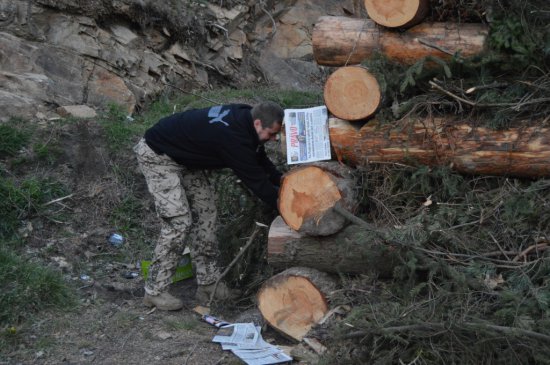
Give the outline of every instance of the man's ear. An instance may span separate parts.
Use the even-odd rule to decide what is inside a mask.
[[[257,130],[262,128],[262,123],[260,119],[255,119],[253,122],[255,129]]]

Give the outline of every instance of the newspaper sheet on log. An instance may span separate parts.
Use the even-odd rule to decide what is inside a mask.
[[[297,164],[331,159],[330,145],[328,123],[328,114],[326,106],[319,106],[315,107],[302,109],[285,109],[285,115],[284,119],[286,140],[287,164]]]

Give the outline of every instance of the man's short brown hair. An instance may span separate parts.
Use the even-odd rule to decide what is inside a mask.
[[[276,123],[282,124],[284,117],[284,111],[281,106],[273,102],[269,101],[265,101],[255,105],[251,110],[252,120],[260,119],[263,128],[270,128]]]

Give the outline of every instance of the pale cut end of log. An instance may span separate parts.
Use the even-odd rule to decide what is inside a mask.
[[[297,169],[285,177],[280,189],[279,210],[287,223],[294,230],[299,231],[305,221],[311,218],[319,217],[341,199],[341,195],[336,184],[324,170],[314,166],[308,166],[308,167]]]
[[[370,18],[378,24],[390,28],[410,27],[419,23],[423,20],[428,13],[429,7],[429,0],[365,0],[364,2],[365,8]]]
[[[363,120],[373,115],[380,105],[381,99],[380,87],[376,78],[363,67],[359,66],[348,66],[340,68],[330,75],[325,84],[324,89],[324,101],[329,111],[335,116],[342,119],[352,121]]]
[[[326,274],[311,268],[295,267],[284,271],[267,280],[262,286],[258,294],[258,308],[269,325],[283,334],[297,341],[301,341],[311,328],[322,319],[329,309],[326,296],[337,287],[335,281]]]
[[[333,234],[345,226],[346,220],[343,216],[331,209],[338,203],[349,210],[353,210],[357,204],[357,193],[355,187],[355,181],[351,169],[336,162],[326,162],[297,167],[286,173],[283,177],[279,193],[279,211],[288,226],[294,230],[308,235],[321,236]]]

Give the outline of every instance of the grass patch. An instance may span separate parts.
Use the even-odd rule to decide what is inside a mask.
[[[46,203],[65,194],[65,189],[60,183],[46,179],[30,178],[20,181],[10,178],[0,177],[0,241],[0,325],[18,323],[45,309],[52,308],[65,309],[73,306],[76,302],[74,292],[66,284],[60,274],[37,263],[30,262],[18,253],[17,248],[23,244],[18,232],[21,225],[21,220],[40,214],[48,216]],[[8,333],[8,338],[15,338]]]
[[[110,219],[112,224],[117,230],[122,232],[137,231],[141,231],[141,217],[143,210],[143,204],[136,198],[131,196],[127,196],[110,212]]]
[[[8,123],[4,124],[0,124],[0,157],[15,156],[19,150],[26,146],[29,141],[31,134],[27,131],[24,130],[18,125],[23,123],[23,120],[16,118],[12,118]]]
[[[134,327],[136,322],[139,322],[139,316],[134,313],[123,311],[122,311],[115,314],[112,319],[111,322],[117,328],[122,330],[126,330],[130,329]]]
[[[61,149],[58,145],[51,143],[40,143],[40,142],[33,145],[33,149],[36,155],[37,159],[44,163],[48,165],[53,165],[57,159],[62,153]]]
[[[12,239],[16,234],[22,220],[32,216],[44,212],[46,208],[44,204],[65,194],[65,189],[61,184],[47,179],[33,178],[29,178],[19,182],[11,178],[0,177],[0,216],[2,216],[0,223],[0,238],[5,239]]]
[[[104,130],[109,149],[113,152],[118,152],[126,149],[130,146],[130,142],[133,141],[135,136],[144,133],[145,128],[142,124],[135,121],[131,118],[127,116],[122,107],[117,105],[111,104],[107,113],[99,119]]]
[[[142,202],[133,196],[127,196],[114,207],[109,214],[109,220],[116,231],[124,237],[124,242],[118,251],[120,260],[131,262],[136,262],[146,258],[150,258],[151,250],[149,241],[147,241],[147,237],[151,237],[152,232],[148,232],[147,228],[143,223],[146,219],[144,215],[145,210]]]
[[[51,308],[62,309],[68,309],[76,305],[76,298],[73,292],[65,283],[60,274],[50,269],[25,260],[4,248],[0,248],[0,324],[13,324],[25,319],[42,310]]]
[[[276,90],[268,88],[258,89],[225,89],[193,94],[178,94],[172,98],[164,97],[149,106],[144,113],[134,118],[128,117],[124,109],[120,106],[110,104],[108,112],[100,118],[100,123],[104,129],[110,150],[115,153],[130,148],[144,133],[150,127],[160,119],[171,114],[191,109],[207,107],[215,104],[244,103],[252,105],[262,101],[272,101],[280,104],[283,108],[316,106],[324,104],[321,93],[287,90]]]
[[[168,318],[164,320],[165,325],[166,325],[169,330],[178,331],[190,331],[196,329],[200,322],[196,319],[191,317],[185,317],[180,319],[176,320]]]

